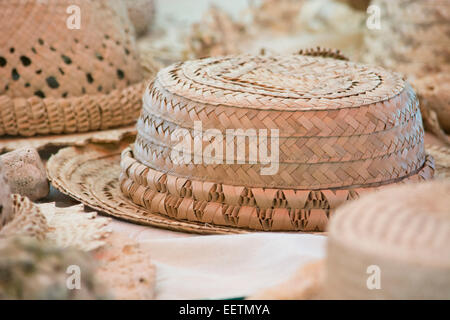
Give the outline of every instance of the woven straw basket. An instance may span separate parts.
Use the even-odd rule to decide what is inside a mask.
[[[37,1],[8,0],[0,2],[0,26],[2,33],[0,40],[0,135],[23,136],[76,133],[107,129],[134,123],[138,116],[141,108],[141,96],[144,88],[135,43],[133,28],[128,18],[126,6],[122,1],[110,0],[87,1],[81,0],[59,0]]]
[[[286,56],[251,56],[247,55],[205,59],[176,64],[162,70],[145,93],[143,110],[137,126],[138,134],[134,147],[125,150],[122,154],[121,191],[134,202],[147,209],[176,219],[249,229],[272,231],[320,231],[324,229],[332,211],[344,201],[357,198],[360,193],[392,183],[430,179],[434,173],[432,159],[424,152],[422,121],[417,99],[409,84],[398,75],[380,68],[357,64],[332,58],[316,57],[301,54]],[[276,162],[279,171],[271,175],[261,175],[263,163],[250,163],[250,141],[257,142],[258,149],[263,147],[261,138],[252,136],[243,141],[247,152],[241,163],[220,162],[220,153],[203,154],[203,162],[174,162],[172,156],[178,149],[179,140],[173,139],[175,131],[182,129],[193,137],[200,133],[195,127],[195,121],[201,121],[203,140],[193,141],[205,151],[212,142],[205,137],[209,128],[224,135],[228,129],[279,131],[279,156]],[[191,160],[202,156],[194,146],[189,155]],[[228,142],[222,146],[229,148]]]

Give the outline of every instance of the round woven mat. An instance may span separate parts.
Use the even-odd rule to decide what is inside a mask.
[[[129,144],[123,143],[118,147],[111,148],[106,145],[97,145],[91,144],[81,147],[71,147],[60,150],[57,154],[51,157],[47,165],[48,176],[54,187],[90,207],[118,218],[136,223],[163,228],[171,230],[202,234],[225,234],[246,233],[246,230],[229,227],[223,227],[200,223],[178,221],[162,215],[150,212],[135,204],[123,195],[119,188],[120,162],[121,151]]]

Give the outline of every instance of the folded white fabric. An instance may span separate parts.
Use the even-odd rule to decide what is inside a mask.
[[[157,270],[156,299],[222,299],[244,297],[254,293],[264,288],[276,285],[288,279],[301,266],[311,261],[324,258],[326,237],[320,235],[275,233],[277,234],[254,233],[250,234],[217,236],[198,236],[185,238],[146,240],[140,241],[144,248],[148,248]]]

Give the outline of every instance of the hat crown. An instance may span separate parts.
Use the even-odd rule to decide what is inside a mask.
[[[109,0],[87,1],[75,0],[28,1],[13,0],[0,2],[0,12],[5,18],[0,20],[3,35],[0,40],[0,93],[13,98],[43,97],[62,98],[108,93],[115,89],[122,89],[141,80],[133,30],[128,18],[125,5],[120,1]]]
[[[380,68],[328,58],[299,55],[271,56],[239,55],[188,61],[170,66],[160,71],[153,84],[144,95],[144,106],[138,125],[138,134],[133,153],[141,163],[161,171],[169,171],[181,177],[212,181],[219,183],[249,187],[318,190],[333,188],[372,185],[394,182],[414,174],[424,166],[426,156],[423,144],[423,129],[417,99],[413,90],[399,75]],[[250,139],[261,141],[259,133],[268,131],[269,140],[278,132],[279,158],[273,161],[279,163],[279,173],[265,176],[260,174],[263,165],[259,163],[249,165],[250,151],[240,153],[239,165],[223,159],[229,149],[223,150],[220,160],[211,156],[207,160],[216,164],[213,171],[203,163],[192,165],[171,163],[170,157],[179,140],[170,138],[179,128],[189,131],[191,138],[196,134],[195,124],[201,122],[203,136],[208,129],[219,130],[224,137],[232,130],[242,130],[252,137],[242,144],[255,154],[262,148],[250,148]],[[207,150],[210,141],[202,140],[203,150]],[[262,147],[272,150],[272,145],[261,143]],[[193,152],[191,158],[203,156]]]

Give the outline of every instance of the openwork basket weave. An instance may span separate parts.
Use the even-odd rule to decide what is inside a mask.
[[[99,0],[100,1],[69,0],[30,1],[11,0],[0,2],[0,25],[2,32],[0,39],[0,136],[27,136],[83,132],[107,129],[133,123],[138,117],[141,107],[141,96],[145,87],[140,70],[139,58],[136,49],[133,28],[128,18],[125,4],[121,1]]]
[[[243,55],[198,60],[173,65],[160,71],[144,95],[144,107],[138,123],[138,135],[133,149],[126,149],[122,155],[121,190],[134,202],[148,209],[179,219],[260,230],[289,230],[314,231],[323,230],[333,209],[344,201],[356,198],[362,192],[393,183],[432,178],[434,165],[424,150],[422,121],[417,99],[413,90],[400,76],[382,69],[329,58],[300,55],[284,56],[253,56]],[[178,142],[173,140],[173,133],[182,127],[195,136],[194,121],[201,121],[202,130],[214,129],[224,133],[230,129],[276,129],[279,133],[279,145],[278,172],[273,175],[261,175],[262,163],[231,164],[179,163],[171,160],[171,155]],[[210,142],[203,139],[202,143],[205,149]],[[192,159],[196,156],[194,148]]]

